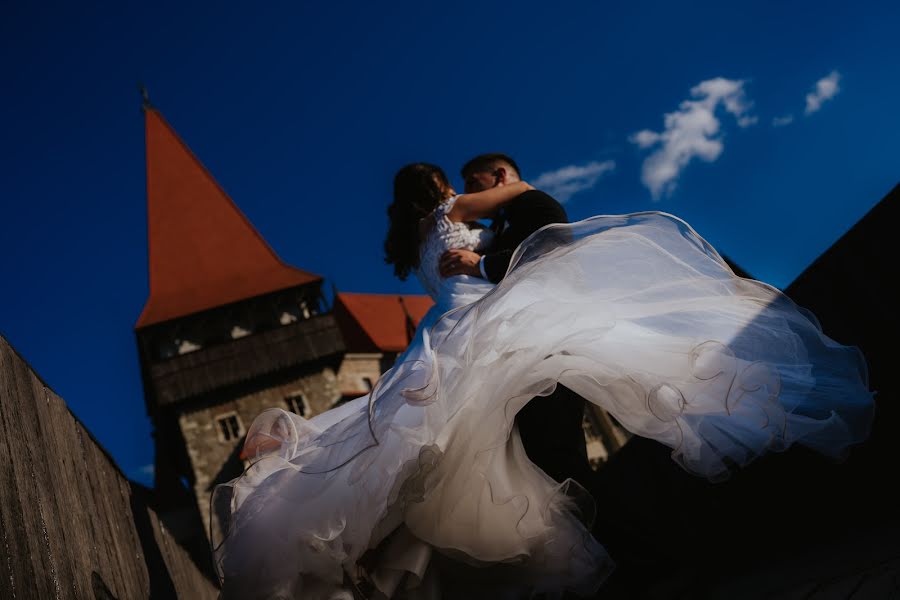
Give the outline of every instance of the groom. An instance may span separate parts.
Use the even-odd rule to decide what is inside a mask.
[[[585,400],[564,386],[559,385],[550,396],[532,398],[516,417],[516,422],[526,453],[533,462],[552,478],[560,482],[570,477],[591,493],[594,488],[594,474],[588,461],[582,425]],[[496,284],[504,278],[514,251],[528,236],[549,223],[568,223],[567,214],[561,205],[549,195],[539,190],[530,190],[518,196],[507,204],[493,226],[497,235],[493,243],[484,255],[462,249],[448,250],[441,258],[441,274],[445,277],[462,274],[481,277]],[[467,162],[460,170],[465,182],[465,193],[473,193],[520,181],[520,171],[514,160],[507,155],[494,153],[479,155]]]

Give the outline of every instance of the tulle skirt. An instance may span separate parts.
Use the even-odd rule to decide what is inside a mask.
[[[672,459],[689,471],[714,481],[763,454],[800,443],[837,459],[868,435],[874,407],[860,351],[826,338],[814,317],[768,284],[735,276],[717,252],[683,221],[665,213],[647,212],[546,226],[519,246],[505,279],[497,287],[469,277],[450,277],[436,305],[421,322],[412,345],[380,380],[371,394],[308,420],[276,408],[264,412],[251,424],[245,446],[254,461],[241,477],[215,490],[216,511],[229,515],[222,540],[214,540],[216,564],[223,579],[225,598],[349,598],[354,581],[362,579],[384,597],[526,597],[535,593],[594,593],[613,565],[590,532],[592,499],[572,481],[555,482],[527,459],[515,426],[515,414],[533,397],[549,394],[561,383],[610,413],[628,430],[672,447]]]

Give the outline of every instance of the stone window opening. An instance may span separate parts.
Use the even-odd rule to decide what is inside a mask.
[[[173,340],[166,340],[156,344],[158,359],[167,359],[177,355],[178,353],[178,344]]]
[[[201,345],[190,340],[184,339],[178,339],[174,342],[177,344],[177,353],[180,355],[185,354],[201,349],[202,347]]]
[[[238,339],[246,336],[251,334],[252,332],[251,330],[240,326],[241,325],[234,325],[230,332],[230,337],[233,339]]]
[[[308,409],[308,405],[305,394],[298,392],[287,395],[284,399],[289,411],[301,416],[306,416]]]
[[[224,442],[232,441],[240,438],[244,432],[242,424],[239,417],[236,413],[232,412],[216,416],[216,427],[219,439]]]
[[[284,310],[281,314],[279,321],[281,325],[288,325],[298,321],[298,316],[292,311],[288,310]]]

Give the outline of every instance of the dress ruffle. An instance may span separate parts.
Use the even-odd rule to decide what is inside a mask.
[[[421,323],[413,344],[367,396],[308,420],[275,408],[260,414],[249,430],[245,447],[255,461],[240,478],[216,489],[217,512],[231,515],[226,534],[214,553],[227,598],[338,598],[361,573],[385,595],[423,593],[432,586],[455,590],[460,597],[499,596],[500,590],[512,597],[569,590],[586,595],[597,589],[612,566],[603,548],[589,535],[592,501],[573,481],[557,483],[528,461],[515,427],[515,415],[532,397],[549,394],[561,383],[612,414],[627,430],[670,446],[673,459],[690,472],[715,480],[763,454],[800,443],[837,459],[868,435],[873,409],[865,362],[857,349],[840,345],[824,335],[814,317],[768,284],[735,276],[719,254],[683,221],[665,213],[647,212],[547,226],[527,239],[515,254],[506,278],[495,287],[468,277],[449,278],[435,306]],[[470,590],[446,579],[455,565],[473,575]]]

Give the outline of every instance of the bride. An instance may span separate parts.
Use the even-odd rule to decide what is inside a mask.
[[[514,416],[535,396],[548,396],[561,384],[611,413],[626,429],[672,447],[672,458],[689,471],[715,480],[760,455],[800,443],[836,458],[867,435],[873,409],[864,362],[856,349],[842,346],[824,336],[814,318],[770,285],[737,277],[712,247],[679,218],[660,212],[594,217],[577,223],[548,225],[526,239],[513,254],[505,277],[496,285],[469,275],[440,278],[439,258],[450,249],[486,250],[493,234],[477,224],[532,187],[521,181],[477,193],[456,195],[440,168],[416,163],[398,171],[385,252],[401,279],[413,271],[436,303],[419,325],[414,341],[368,395],[308,420],[279,409],[266,410],[250,426],[243,451],[254,461],[241,477],[215,490],[216,513],[230,516],[214,552],[225,598],[350,598],[354,597],[453,598],[508,598],[595,592],[613,565],[590,532],[593,499],[575,480],[555,481],[527,457]]]

